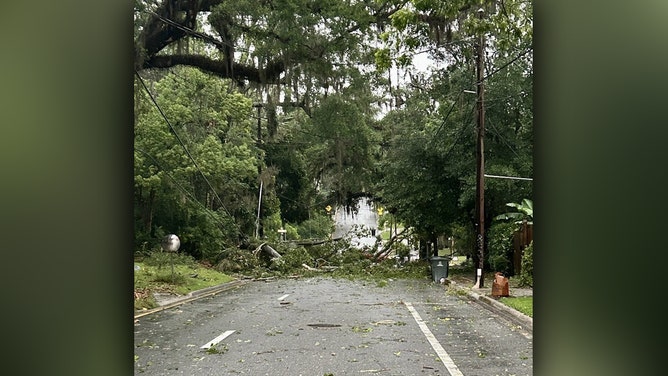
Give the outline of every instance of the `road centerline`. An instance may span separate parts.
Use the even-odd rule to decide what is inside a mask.
[[[451,376],[463,376],[462,372],[457,367],[452,359],[441,345],[418,313],[410,302],[404,302],[404,304],[410,312],[423,333],[432,347],[436,352],[440,359],[447,369]]]

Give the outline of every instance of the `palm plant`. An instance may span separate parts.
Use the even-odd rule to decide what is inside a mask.
[[[526,220],[528,224],[533,224],[533,204],[532,200],[524,198],[521,203],[507,203],[506,206],[512,207],[518,210],[514,212],[510,212],[499,215],[494,218],[496,220],[515,220],[515,223],[522,223]]]

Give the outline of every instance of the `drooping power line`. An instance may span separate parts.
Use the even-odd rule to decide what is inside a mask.
[[[217,200],[220,205],[227,214],[232,218],[234,218],[226,207],[214,188],[204,174],[194,158],[191,154],[182,140],[158,104],[154,97],[137,71],[135,71],[137,77],[152,101],[179,143],[182,147],[186,154],[211,190],[214,196]],[[239,226],[237,225],[240,235],[241,233]]]

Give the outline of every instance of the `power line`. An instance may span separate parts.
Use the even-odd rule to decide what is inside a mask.
[[[435,140],[438,135],[445,124],[446,123],[448,118],[452,112],[459,99],[464,91],[460,91],[454,101],[444,119],[431,140]]]
[[[463,135],[465,130],[468,128],[467,125],[470,122],[463,122],[463,124],[458,135],[457,136],[446,153],[444,155],[444,159],[447,159],[452,151],[453,151],[455,146],[456,146]],[[470,112],[471,118],[476,107],[471,107],[471,114]]]
[[[236,47],[232,44],[220,41],[211,36],[207,34],[196,31],[181,24],[168,18],[164,17],[153,11],[145,11],[145,12],[151,14],[159,19],[160,21],[183,31],[187,34],[197,37],[203,40],[213,44],[220,49],[223,49],[227,47],[231,47],[238,51],[248,52],[248,50],[241,48]]]
[[[476,86],[477,85],[486,80],[491,76],[497,73],[508,66],[516,61],[525,55],[534,48],[530,46],[517,56],[508,62],[504,64],[500,67],[488,74],[478,81],[476,82]]]
[[[139,151],[146,156],[150,158],[157,167],[164,172],[166,176],[170,178],[173,182],[181,191],[187,195],[190,200],[194,202],[202,208],[217,222],[222,226],[226,225],[218,218],[213,215],[210,209],[209,209],[196,199],[196,197],[178,182],[178,180],[171,175],[165,168],[161,166],[157,159],[142,149],[135,146],[135,150]]]
[[[522,180],[533,181],[533,178],[515,177],[510,176],[506,176],[494,175],[486,174],[483,176],[493,178],[509,179],[516,180]]]
[[[223,209],[231,218],[234,218],[226,207],[209,181],[206,177],[180,137],[160,107],[152,94],[149,90],[142,78],[137,71],[135,71],[136,75],[155,106],[173,133],[175,137],[204,180],[211,190],[215,198],[216,198]],[[239,226],[236,227],[240,230]]]
[[[491,123],[488,117],[487,121],[493,130],[495,134],[499,137],[508,148],[517,158],[521,158],[519,155],[513,148],[510,144],[496,127],[496,126]]]

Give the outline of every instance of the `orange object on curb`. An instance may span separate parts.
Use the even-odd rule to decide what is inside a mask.
[[[504,276],[501,272],[496,272],[494,278],[492,286],[492,297],[509,297],[509,287],[508,278]]]

